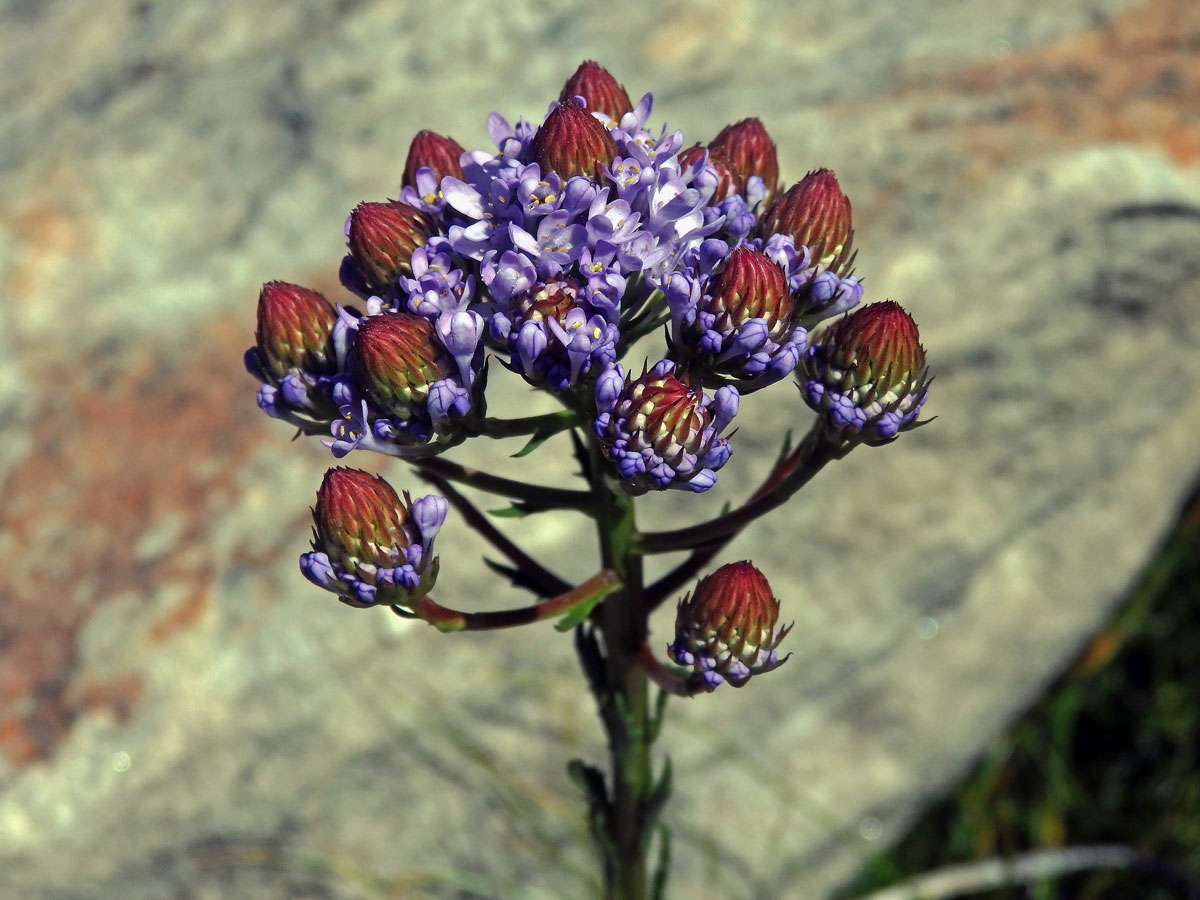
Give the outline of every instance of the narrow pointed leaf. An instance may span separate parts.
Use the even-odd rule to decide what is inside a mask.
[[[556,630],[563,633],[570,631],[587,619],[593,609],[604,597],[599,594],[595,594],[570,609],[555,626]]]
[[[532,512],[529,509],[517,504],[510,505],[512,506],[487,511],[489,514],[498,518],[508,518],[519,519],[527,516]]]

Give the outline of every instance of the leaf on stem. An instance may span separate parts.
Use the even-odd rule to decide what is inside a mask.
[[[511,458],[521,458],[530,454],[537,449],[558,431],[546,431],[544,432],[535,432],[526,443],[518,452],[511,454]]]
[[[648,731],[648,741],[652,743],[659,737],[665,717],[667,702],[670,695],[667,691],[660,688],[656,700],[654,710],[649,720]]]
[[[670,830],[665,823],[660,823],[657,830],[659,835],[659,850],[654,869],[653,879],[650,889],[650,900],[666,900],[665,890],[670,867],[671,853],[671,837]]]
[[[775,465],[778,466],[789,456],[793,449],[793,430],[789,428],[785,433]]]
[[[595,607],[603,598],[603,594],[597,593],[586,598],[578,604],[572,607],[554,627],[558,632],[565,633],[574,629],[588,618]]]
[[[673,783],[673,773],[671,760],[668,755],[664,761],[663,770],[653,789],[643,801],[641,809],[643,820],[647,825],[652,825],[656,822],[672,791]],[[644,828],[643,833],[643,840],[648,844],[652,832],[652,828]]]
[[[521,504],[515,503],[507,507],[489,510],[487,510],[488,514],[500,518],[509,518],[518,519],[523,518],[531,514],[532,510]]]

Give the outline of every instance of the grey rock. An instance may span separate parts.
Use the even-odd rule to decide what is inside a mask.
[[[71,661],[52,685],[72,711],[40,754],[20,762],[0,739],[0,888],[30,898],[384,897],[584,898],[598,891],[579,798],[563,772],[567,758],[602,759],[605,749],[568,640],[547,627],[510,634],[448,636],[331,602],[301,581],[294,559],[305,548],[307,508],[329,456],[259,416],[236,352],[250,341],[256,285],[269,277],[334,284],[344,214],[359,200],[394,194],[410,134],[428,126],[482,146],[487,111],[536,117],[581,57],[600,58],[633,92],[656,90],[656,115],[702,140],[744,114],[764,117],[790,179],[819,164],[834,166],[855,203],[859,262],[871,298],[901,298],[917,317],[935,374],[931,425],[885,448],[856,450],[777,515],[746,531],[723,558],[755,558],[796,622],[788,666],[748,688],[674,704],[661,747],[673,757],[678,791],[666,815],[677,835],[671,897],[820,897],[887,843],[1057,671],[1106,616],[1155,545],[1197,467],[1200,177],[1153,149],[1085,136],[1071,144],[1042,141],[1037,123],[1014,125],[1022,150],[1009,158],[974,156],[969,131],[1007,101],[1001,90],[958,88],[964,68],[1071,39],[1131,4],[919,1],[901,15],[881,4],[564,5],[460,3],[456,8],[387,3],[57,3],[0,3],[6,78],[0,89],[0,184],[12,212],[0,217],[0,278],[5,286],[0,408],[7,437],[0,468],[19,501],[39,458],[67,459],[83,433],[91,460],[137,429],[150,448],[129,478],[150,485],[146,508],[128,503],[133,485],[96,483],[104,469],[61,470],[44,506],[7,505],[0,567],[11,635],[67,634]],[[712,496],[647,498],[642,519],[651,528],[706,516],[752,489],[788,424],[803,430],[810,415],[781,387],[747,401],[736,453]],[[482,542],[453,517],[441,542],[444,598],[506,606],[520,598],[485,575]],[[575,579],[595,568],[584,524],[531,519],[520,540]],[[69,568],[89,526],[138,540]],[[0,722],[39,723],[41,694],[0,694]],[[128,677],[141,685],[126,716],[86,691]],[[94,521],[62,523],[57,508],[111,487],[113,503],[94,503]],[[538,474],[567,481],[571,462],[550,445],[537,454]],[[492,465],[497,446],[467,445],[454,458]],[[223,419],[206,401],[224,390],[240,401]],[[664,608],[653,625],[665,645],[672,613]],[[512,381],[511,412],[534,401]],[[81,431],[90,404],[101,403],[99,426]],[[520,475],[522,463],[504,458],[496,470]],[[26,683],[0,666],[0,685]]]

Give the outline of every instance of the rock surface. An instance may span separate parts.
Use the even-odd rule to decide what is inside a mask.
[[[460,2],[451,16],[435,4],[115,1],[0,2],[0,193],[0,416],[7,440],[0,447],[0,890],[30,898],[583,898],[596,892],[579,799],[562,770],[569,756],[599,757],[601,738],[568,641],[551,630],[450,637],[327,601],[295,570],[327,452],[259,415],[239,355],[250,341],[257,285],[274,277],[336,292],[343,215],[358,201],[395,193],[410,134],[426,126],[481,147],[488,111],[537,117],[581,58],[601,59],[635,94],[655,90],[656,117],[702,140],[736,117],[760,115],[779,144],[786,179],[828,164],[851,195],[868,298],[901,298],[917,317],[937,376],[928,410],[939,420],[883,450],[860,450],[822,475],[786,512],[745,533],[724,558],[755,557],[796,621],[788,666],[750,688],[674,704],[662,745],[675,760],[677,792],[667,815],[677,834],[671,896],[819,898],[883,846],[1056,671],[1105,616],[1148,555],[1197,468],[1200,390],[1200,125],[1191,113],[1200,94],[1200,11],[1187,0],[1069,2],[916,0],[899,16],[890,5],[744,2],[565,4]],[[809,418],[790,390],[755,395],[715,496],[650,498],[648,524],[701,517],[750,489],[781,438],[780,424]],[[517,600],[484,577],[479,540],[453,520],[441,541],[444,590],[494,606]],[[591,573],[585,532],[534,519],[520,540],[574,578]],[[548,446],[538,469],[566,480],[569,464]],[[480,461],[491,448],[467,446],[455,458]],[[670,615],[654,622],[665,644]]]

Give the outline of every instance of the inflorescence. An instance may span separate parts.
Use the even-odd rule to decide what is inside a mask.
[[[734,449],[730,428],[743,397],[794,376],[802,399],[817,413],[820,438],[834,458],[856,444],[886,444],[917,421],[930,383],[915,322],[898,303],[862,304],[863,286],[855,273],[851,205],[831,171],[817,168],[789,187],[780,183],[776,147],[760,120],[747,118],[723,129],[711,143],[686,146],[682,130],[651,126],[652,94],[633,102],[611,74],[588,61],[569,80],[540,122],[489,115],[486,126],[495,149],[465,149],[449,137],[422,130],[411,143],[397,199],[360,203],[346,219],[341,284],[358,300],[334,305],[315,290],[279,281],[267,282],[259,295],[256,343],[245,353],[263,411],[323,440],[337,459],[365,449],[430,465],[430,458],[472,436],[500,436],[486,410],[489,359],[557,399],[599,449],[609,485],[629,496],[667,489],[707,492]],[[355,606],[387,605],[416,615],[437,574],[431,543],[448,510],[445,498],[402,499],[382,478],[349,468],[332,468],[317,496],[313,549],[300,564],[309,579]],[[787,630],[774,628],[778,604],[761,574],[749,563],[736,563],[709,575],[681,605],[670,657],[691,672],[694,691],[742,682],[779,664],[774,649]],[[657,332],[667,335],[660,361],[631,370],[620,362],[635,342]]]

